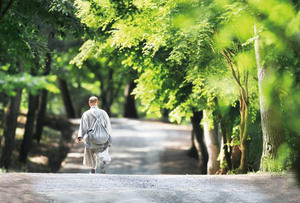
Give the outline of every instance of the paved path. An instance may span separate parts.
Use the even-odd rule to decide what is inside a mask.
[[[111,119],[113,131],[113,145],[110,151],[112,161],[107,170],[107,174],[199,174],[199,169],[196,160],[187,156],[187,151],[191,145],[191,126],[183,126],[153,121],[145,121],[121,118],[113,118]],[[82,165],[83,153],[83,143],[80,144],[74,144],[63,165],[60,171],[62,173],[88,173],[90,170]]]
[[[192,175],[148,175],[152,174],[194,174],[198,172],[196,161],[186,157],[186,151],[190,145],[190,128],[182,126],[154,122],[125,119],[112,119],[114,144],[111,150],[112,162],[108,169],[108,174],[88,174],[89,169],[82,167],[82,145],[74,145],[65,162],[60,174],[0,173],[0,203],[10,202],[14,203],[23,202],[29,203],[42,202],[76,202],[141,203],[156,202],[160,203],[203,202],[276,202],[300,202],[300,191],[294,182],[294,178],[291,174],[283,176],[259,175],[236,175],[214,176]]]
[[[0,202],[59,202],[82,202],[137,203],[160,202],[164,203],[195,202],[247,202],[251,203],[256,202],[268,202],[272,203],[293,202],[300,202],[300,190],[296,186],[292,175],[279,176],[263,175],[237,175],[215,176],[191,175],[112,175],[90,174],[23,174],[11,173],[9,174],[0,174]]]

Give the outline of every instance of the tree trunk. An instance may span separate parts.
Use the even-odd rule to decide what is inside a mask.
[[[240,114],[240,123],[239,127],[240,141],[241,158],[239,170],[240,173],[246,173],[247,169],[247,155],[246,157],[247,149],[247,145],[246,145],[248,129],[248,120],[249,122],[248,115],[249,113],[248,108],[249,104],[248,83],[249,72],[248,70],[244,71],[243,79],[242,81],[241,76],[238,67],[234,67],[231,58],[234,54],[232,51],[228,50],[224,50],[223,53],[226,59],[228,66],[235,81],[239,88],[239,92]]]
[[[64,104],[66,112],[68,118],[75,118],[75,113],[74,109],[70,95],[67,85],[66,81],[60,78],[58,78],[58,82]]]
[[[5,112],[4,107],[8,104],[9,100],[9,98],[3,93],[1,94],[0,95],[0,102],[3,106],[0,110],[0,129],[4,129],[5,125]],[[2,144],[3,134],[0,134],[0,153],[1,151]],[[4,144],[3,145],[4,147]]]
[[[231,106],[229,110],[221,112],[219,108],[217,109],[218,115],[220,119],[220,126],[222,138],[222,145],[221,149],[223,154],[222,159],[222,160],[225,159],[226,163],[226,167],[221,164],[221,166],[223,166],[222,171],[222,173],[226,173],[228,170],[232,170],[232,165],[233,165],[231,160],[232,152],[231,139],[234,122],[236,118],[239,114],[239,110],[238,106],[234,107]],[[234,164],[238,166],[239,168],[240,158],[239,156],[238,160],[238,164]]]
[[[39,104],[37,116],[36,123],[36,125],[34,137],[37,141],[39,144],[42,138],[43,131],[45,119],[46,112],[47,106],[47,102],[48,92],[47,90],[43,90],[41,95],[39,97]]]
[[[34,139],[36,139],[39,144],[42,137],[43,130],[45,118],[47,104],[47,100],[48,92],[47,90],[42,90],[41,96],[40,94],[39,97],[39,102],[36,122],[36,126],[35,130]]]
[[[221,118],[221,122],[222,138],[223,138],[222,141],[223,141],[222,148],[226,162],[227,168],[228,170],[232,170],[232,165],[230,157],[231,155],[231,149],[232,147],[230,146],[231,140],[232,130],[233,126],[233,122],[228,121],[229,118]]]
[[[232,169],[236,169],[239,168],[241,160],[241,151],[238,145],[234,145],[232,148],[231,157]]]
[[[187,155],[190,157],[197,158],[195,159],[199,160],[199,157],[195,142],[196,141],[195,136],[194,130],[192,130],[191,137],[191,141],[192,145],[190,149],[188,150]]]
[[[248,108],[248,99],[243,98],[244,97],[241,93],[240,98],[242,98],[244,99],[240,99],[240,111],[241,117],[240,126],[240,139],[241,145],[240,143],[241,157],[240,168],[240,172],[245,173],[247,172],[247,142],[248,124],[248,113],[249,115]]]
[[[108,100],[107,95],[108,95],[106,90],[105,90],[101,88],[101,97],[100,95],[101,101],[99,101],[100,104],[102,109],[106,111],[109,116],[111,116],[110,106]]]
[[[34,140],[35,138],[39,144],[42,137],[42,135],[44,124],[45,116],[46,112],[47,102],[48,91],[44,89],[40,95],[39,96],[39,103],[38,107],[36,127],[34,136]],[[45,62],[46,62],[44,75],[48,75],[50,73],[52,60],[51,55],[52,54],[48,52],[46,55],[47,57]]]
[[[268,164],[268,160],[276,158],[277,151],[279,147],[283,141],[282,125],[280,121],[280,116],[277,108],[274,104],[278,98],[275,98],[272,102],[268,102],[265,94],[264,85],[266,81],[266,68],[262,67],[260,58],[259,49],[259,34],[258,36],[256,25],[254,25],[254,32],[256,37],[254,45],[257,67],[258,80],[259,94],[260,105],[261,119],[261,123],[263,135],[263,151],[261,161],[260,169],[263,171],[267,171],[271,170]],[[267,104],[273,104],[273,106]]]
[[[203,111],[194,111],[193,114],[192,118],[191,116],[191,121],[193,128],[192,134],[193,133],[195,134],[191,136],[194,138],[193,141],[194,145],[197,150],[199,159],[200,170],[201,174],[207,174],[207,169],[208,155],[206,146],[204,140],[204,135],[203,130],[200,124],[201,121],[203,117]]]
[[[8,171],[10,164],[11,156],[14,148],[15,138],[15,133],[17,125],[17,121],[19,110],[21,99],[22,89],[19,89],[15,92],[17,93],[15,97],[11,97],[10,100],[9,108],[7,113],[7,117],[5,122],[4,137],[4,147],[2,147],[1,166],[4,166],[7,171]]]
[[[131,94],[133,90],[136,86],[136,85],[133,81],[126,85],[124,93],[125,98],[124,111],[124,117],[131,118],[138,118],[137,111],[136,109],[134,95],[131,95]]]
[[[203,110],[203,116],[204,122],[203,126],[204,130],[204,137],[208,154],[207,173],[208,174],[214,174],[218,171],[220,167],[220,163],[217,159],[219,155],[220,151],[220,145],[218,135],[218,127],[216,123],[214,121],[213,126],[209,126],[209,122],[208,119],[209,119],[207,110]]]
[[[38,96],[36,95],[31,95],[30,93],[29,98],[28,109],[27,118],[25,126],[25,130],[24,135],[21,146],[19,157],[20,162],[25,163],[26,163],[27,159],[28,151],[29,153],[30,149],[32,143],[34,126],[35,117],[38,104]]]

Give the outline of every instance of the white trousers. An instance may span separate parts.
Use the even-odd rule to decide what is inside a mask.
[[[83,164],[84,165],[91,168],[96,169],[98,165],[101,169],[107,165],[111,162],[111,159],[109,155],[109,147],[107,147],[103,152],[102,149],[93,148],[89,148],[85,147],[84,153]]]

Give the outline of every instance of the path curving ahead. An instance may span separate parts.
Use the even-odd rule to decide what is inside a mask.
[[[112,161],[107,169],[107,174],[199,174],[199,168],[196,160],[187,156],[187,151],[191,145],[191,127],[189,126],[176,125],[155,121],[146,121],[122,118],[111,118],[113,133],[112,137],[113,141],[113,144],[110,150]],[[62,173],[88,173],[90,170],[82,165],[83,153],[83,143],[77,144],[75,142],[60,171]],[[79,120],[75,121],[73,122],[79,122]]]
[[[89,169],[82,167],[82,145],[74,145],[65,162],[64,166],[58,174],[34,173],[0,173],[0,203],[10,202],[14,203],[23,202],[29,203],[42,202],[58,202],[133,203],[146,203],[156,202],[160,203],[203,202],[260,202],[267,203],[300,202],[300,189],[296,186],[294,175],[265,175],[261,174],[243,175],[166,175],[167,174],[193,174],[198,172],[197,165],[195,161],[186,157],[186,151],[190,145],[190,128],[188,127],[155,122],[126,119],[112,119],[113,129],[114,146],[111,151],[113,161],[108,169],[108,174],[88,174]],[[73,121],[78,123],[78,119]]]

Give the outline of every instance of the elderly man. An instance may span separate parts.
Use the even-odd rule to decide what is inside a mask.
[[[93,96],[89,98],[89,103],[90,109],[83,113],[80,124],[78,135],[76,142],[78,143],[84,139],[85,141],[85,145],[83,163],[86,166],[91,168],[91,173],[95,173],[97,166],[100,167],[101,174],[106,172],[105,166],[110,163],[111,159],[109,155],[108,150],[111,145],[111,125],[109,117],[107,113],[103,110],[98,108],[99,101],[97,97]],[[108,134],[109,134],[109,139],[105,143],[101,144],[97,144],[93,143],[89,137],[89,132],[93,126],[98,121],[100,121]]]

